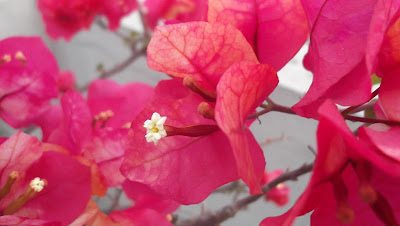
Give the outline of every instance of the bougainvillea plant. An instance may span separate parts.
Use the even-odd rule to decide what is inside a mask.
[[[400,0],[141,0],[37,0],[37,9],[40,13],[48,36],[55,40],[62,38],[69,42],[79,32],[96,24],[123,39],[132,52],[128,59],[110,70],[103,70],[100,77],[85,84],[70,70],[60,70],[56,58],[41,37],[13,36],[0,40],[0,117],[4,123],[19,131],[9,137],[0,137],[0,225],[219,225],[240,211],[252,211],[247,207],[260,198],[279,207],[287,206],[292,188],[288,181],[311,172],[307,186],[293,206],[274,217],[266,211],[260,225],[293,225],[298,217],[309,213],[311,225],[400,225]],[[269,153],[264,153],[250,126],[262,116],[271,112],[295,115],[317,121],[315,160],[295,169],[269,171]],[[279,85],[278,74],[304,45],[309,46],[302,65],[313,74],[312,84],[303,97],[291,107],[271,100],[270,95]],[[109,78],[128,68],[138,57],[147,57],[147,68],[166,74],[155,87],[134,81],[121,85]],[[233,195],[233,201],[216,210],[207,210],[203,201],[213,193]],[[133,13],[139,16],[144,31],[140,32],[120,28],[122,18]],[[194,217],[177,211],[181,206],[203,203],[202,212]],[[129,205],[120,205],[121,193],[129,200]],[[103,208],[102,199],[111,201],[110,208]],[[348,121],[358,122],[349,127]]]

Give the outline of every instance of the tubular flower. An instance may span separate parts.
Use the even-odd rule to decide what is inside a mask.
[[[127,145],[125,159],[121,168],[121,172],[131,180],[146,184],[153,190],[178,202],[186,204],[200,202],[218,186],[241,177],[246,181],[251,181],[252,192],[256,192],[263,174],[265,163],[261,149],[250,132],[247,128],[238,134],[234,132],[236,127],[232,127],[232,133],[240,137],[239,144],[243,142],[248,149],[237,148],[249,157],[245,161],[237,163],[227,136],[214,121],[213,115],[215,103],[206,103],[203,97],[207,96],[210,101],[218,95],[212,94],[197,84],[188,85],[187,79],[177,79],[160,82],[155,91],[154,99],[145,108],[132,123]],[[155,118],[161,120],[161,115],[168,117],[163,126],[166,132],[166,137],[158,142],[157,146],[149,144],[143,136],[138,134],[143,128],[143,122],[147,119],[148,115],[153,114],[156,109],[159,114]],[[263,79],[273,75],[266,67],[260,66],[259,76]],[[157,121],[148,120],[148,130],[153,129]],[[237,165],[240,164],[241,169],[250,173],[239,175]],[[275,83],[269,83],[265,81],[258,83],[265,88]],[[240,119],[226,115],[227,119],[231,119],[231,124]],[[260,88],[260,93],[252,93],[256,95],[269,95],[267,90],[265,94]],[[180,175],[176,173],[184,169],[187,173]],[[151,166],[151,170],[143,174],[143,170]],[[253,111],[250,106],[243,111]],[[246,79],[238,75],[239,79],[243,79],[245,85]],[[181,183],[171,183],[172,179]],[[237,102],[233,101],[231,106],[235,106]],[[219,111],[220,116],[224,115],[223,111]],[[186,159],[181,163],[179,159]],[[228,72],[227,78],[232,75]],[[232,69],[232,74],[237,71]],[[207,165],[207,171],[203,168]],[[249,103],[254,101],[250,98]],[[163,162],[170,162],[164,165]],[[197,187],[193,191],[193,186]]]
[[[215,120],[220,128],[228,138],[237,163],[237,169],[240,176],[249,187],[252,194],[260,193],[260,181],[263,175],[265,162],[261,148],[248,148],[254,138],[247,127],[246,120],[247,116],[253,113],[256,107],[264,101],[277,85],[278,81],[275,70],[271,66],[260,64],[251,46],[241,32],[228,24],[212,24],[204,22],[192,22],[188,23],[169,25],[157,28],[148,47],[148,63],[149,67],[176,77],[184,78],[184,85],[211,103],[209,108],[207,104],[198,105],[200,113],[206,118]],[[200,136],[199,126],[194,127],[185,127],[182,136]],[[203,136],[214,129],[201,126]],[[189,131],[195,129],[195,134]],[[171,135],[169,129],[166,134]]]

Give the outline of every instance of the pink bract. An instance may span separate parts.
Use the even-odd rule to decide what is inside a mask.
[[[308,37],[308,26],[306,16],[302,7],[300,0],[287,0],[283,1],[267,0],[214,0],[209,2],[208,21],[211,23],[216,23],[229,24],[239,29],[244,35],[249,43],[253,46],[254,50],[257,55],[260,62],[268,64],[279,70],[292,58],[305,42]]]
[[[63,71],[61,72],[60,72],[58,77],[57,80],[57,85],[60,92],[65,92],[69,90],[74,90],[76,85],[76,82],[74,73],[70,71]]]
[[[138,208],[134,206],[134,207],[129,208],[122,211],[114,211],[109,215],[111,219],[112,219],[116,222],[120,223],[122,225],[151,225],[168,226],[172,226],[171,222],[167,221],[166,215],[160,213],[152,209],[146,209]]]
[[[73,155],[78,155],[82,152],[82,148],[85,143],[91,138],[92,129],[91,124],[92,119],[90,111],[84,99],[81,94],[76,91],[68,91],[62,96],[60,101],[62,106],[63,116],[61,121],[58,126],[49,136],[46,142],[57,144],[62,146],[69,150]]]
[[[31,180],[38,177],[47,181],[47,185],[42,191],[38,193],[13,214],[13,216],[24,217],[52,222],[60,222],[65,225],[71,222],[83,211],[90,196],[90,169],[69,156],[58,152],[50,151],[43,152],[41,148],[41,144],[35,137],[19,132],[12,136],[0,146],[3,155],[3,161],[0,165],[1,171],[1,187],[5,186],[7,179],[12,171],[18,171],[18,176],[16,180],[13,184],[10,191],[5,197],[1,199],[0,207],[3,211],[11,202],[24,193],[29,186]],[[13,218],[16,222],[19,218]],[[25,221],[22,217],[20,221]],[[36,222],[32,220],[32,224]],[[27,222],[31,221],[26,219]]]
[[[30,201],[19,211],[15,214],[33,214],[41,219],[63,222],[64,225],[70,223],[83,212],[90,197],[91,193],[91,188],[90,184],[91,178],[90,169],[68,155],[52,151],[48,152],[44,152],[41,158],[27,170],[26,181],[25,185],[28,185],[30,181],[36,177],[39,177],[47,180],[48,184],[42,192],[38,193],[36,197]]]
[[[220,80],[217,87],[217,101],[215,109],[215,118],[220,128],[228,137],[230,141],[236,161],[240,177],[248,184],[251,193],[261,193],[260,184],[265,168],[265,162],[262,151],[259,145],[250,146],[248,139],[253,139],[248,137],[253,135],[246,127],[246,117],[256,109],[270,94],[274,90],[278,83],[276,72],[271,66],[242,62],[231,66],[223,75]]]
[[[257,58],[252,49],[240,31],[230,25],[214,24],[203,22],[192,22],[189,23],[169,25],[158,27],[155,31],[148,48],[148,66],[155,70],[160,71],[175,77],[185,77],[190,76],[204,87],[211,90],[215,90],[218,82],[222,75],[232,64],[243,61],[258,63]]]
[[[323,104],[319,110],[320,115],[320,121],[317,132],[318,146],[318,151],[312,176],[306,189],[291,209],[282,216],[266,218],[260,225],[291,225],[297,216],[303,215],[313,210],[315,210],[311,218],[313,226],[328,222],[333,225],[343,224],[343,220],[348,220],[355,225],[363,225],[367,224],[378,225],[384,223],[393,222],[393,217],[399,218],[399,199],[393,197],[393,192],[400,187],[398,180],[399,174],[392,174],[391,172],[396,171],[392,166],[389,159],[380,156],[382,155],[370,149],[356,138],[348,128],[336,107],[332,102],[328,101]],[[368,204],[360,199],[361,185],[366,185],[371,186],[376,195]],[[347,212],[352,210],[353,214]]]
[[[58,68],[56,60],[52,54],[39,37],[12,37],[0,41],[0,108],[1,106],[0,116],[10,125],[15,128],[28,127],[38,115],[48,106],[51,99],[57,97],[58,92],[57,88],[56,79],[58,75]]]
[[[81,155],[85,158],[97,164],[100,170],[107,180],[108,186],[113,187],[120,185],[126,178],[120,174],[119,169],[123,159],[124,153],[125,140],[132,120],[141,110],[150,98],[154,89],[147,85],[139,83],[129,83],[123,86],[115,82],[106,80],[95,80],[90,85],[88,91],[88,98],[87,102],[77,91],[69,91],[64,94],[61,99],[62,110],[57,104],[51,108],[46,114],[41,117],[42,127],[45,141],[51,143],[60,145],[66,148],[74,155]],[[110,118],[98,117],[105,112],[112,112]],[[57,124],[57,120],[62,122]]]
[[[274,202],[275,204],[279,206],[283,206],[287,204],[289,200],[290,188],[283,183],[280,183],[278,186],[268,192],[265,196],[265,200]],[[275,179],[281,175],[284,171],[282,170],[274,170],[276,171],[268,172],[264,172],[264,176],[261,183],[263,185],[267,184]]]
[[[293,107],[297,114],[307,117],[318,118],[317,109],[327,98],[330,98],[336,103],[343,105],[355,105],[363,103],[369,100],[371,91],[370,72],[367,67],[366,62],[366,48],[369,36],[368,34],[373,16],[383,16],[379,14],[374,15],[376,0],[362,1],[350,1],[327,2],[321,1],[303,0],[302,2],[311,24],[311,42],[305,64],[312,71],[314,76],[312,85],[307,93],[300,102]]]
[[[214,121],[205,119],[198,114],[197,107],[204,100],[198,95],[193,93],[187,88],[183,86],[181,78],[171,80],[161,81],[155,89],[155,97],[133,121],[128,137],[125,158],[120,170],[128,179],[148,185],[151,189],[160,194],[183,204],[199,203],[218,187],[226,183],[239,179],[233,154],[228,140],[222,131],[218,131],[206,136],[198,137],[172,136],[163,138],[156,146],[152,143],[148,143],[145,138],[146,130],[142,124],[156,111],[162,116],[167,116],[166,124],[176,127],[186,126],[195,124],[216,125]]]
[[[34,225],[41,226],[60,226],[63,225],[59,222],[52,222],[44,220],[38,219],[32,219],[24,217],[20,217],[12,215],[8,215],[6,216],[0,216],[0,225],[27,225],[36,226]]]
[[[150,99],[154,88],[146,84],[135,82],[122,85],[110,80],[95,80],[89,85],[88,92],[87,103],[93,117],[98,114],[104,111],[111,110],[114,114],[114,116],[108,120],[106,125],[109,127],[120,128],[132,121],[148,102]]]
[[[122,186],[125,193],[129,199],[134,200],[136,208],[151,209],[155,210],[160,213],[165,214],[169,214],[175,211],[180,205],[174,201],[165,198],[158,194],[152,190],[146,185],[132,181],[126,180]]]

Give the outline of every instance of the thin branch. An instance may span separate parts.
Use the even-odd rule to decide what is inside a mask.
[[[102,72],[99,77],[101,79],[105,79],[110,77],[117,73],[121,72],[138,59],[140,56],[145,55],[146,51],[146,48],[142,48],[141,50],[137,51],[132,51],[132,53],[129,58],[128,58],[119,64],[118,64],[113,68],[107,71]],[[88,83],[83,86],[77,89],[81,92],[86,91],[90,83]]]
[[[123,40],[128,42],[132,42],[133,41],[132,38],[131,38],[123,33],[117,30],[118,31],[115,31],[111,32]],[[99,27],[105,30],[108,30],[107,24],[101,19],[100,18],[95,21],[95,22]]]
[[[138,6],[138,10],[140,17],[141,22],[143,27],[144,35],[147,40],[150,40],[151,36],[151,31],[149,29],[148,23],[144,13],[143,10],[143,8],[141,2],[138,0],[136,0]]]
[[[351,107],[342,112],[344,119],[351,121],[358,122],[371,123],[369,124],[376,123],[381,123],[393,126],[399,126],[400,122],[396,121],[378,119],[370,118],[366,118],[349,115],[346,115],[346,112],[353,112],[356,110],[358,110],[366,108],[370,108],[374,103],[372,102],[367,105],[363,105]],[[284,113],[297,115],[291,108],[277,104],[271,101],[272,100],[267,100],[268,104],[269,105],[262,105],[265,109],[254,114],[248,116],[247,119],[253,119],[257,118],[262,115],[272,111],[282,112]],[[374,91],[374,93],[370,96],[375,97],[378,92],[378,89]]]
[[[289,107],[277,104],[270,99],[268,97],[267,100],[268,105],[263,104],[259,106],[264,108],[266,108],[265,109],[248,116],[247,119],[255,119],[262,115],[272,111],[282,112],[284,113],[298,115]]]
[[[312,152],[315,157],[316,155],[316,150],[310,145],[307,146],[308,150],[310,150],[310,152]]]
[[[359,108],[365,104],[359,104],[361,105],[352,106],[342,111],[342,115],[345,116],[346,116]],[[370,101],[377,96],[379,92],[379,88],[377,88],[371,95],[369,101]]]
[[[363,111],[373,108],[376,102],[377,102],[376,98],[375,100],[371,100],[371,101],[363,105],[362,105],[351,112],[353,114]]]
[[[392,126],[399,126],[400,124],[400,122],[399,121],[383,120],[382,119],[366,118],[360,117],[348,115],[344,118],[346,119],[355,122],[362,122],[371,124],[374,123],[381,123],[386,124]]]
[[[144,48],[139,51],[133,51],[133,52],[129,58],[117,65],[113,68],[111,70],[102,72],[99,78],[103,79],[108,78],[117,73],[122,71],[131,64],[138,58],[146,53],[146,48]]]
[[[256,119],[260,116],[272,111],[271,109],[265,109],[263,110],[262,110],[251,115],[247,116],[247,119]]]
[[[255,195],[253,196],[248,196],[244,198],[238,200],[229,205],[225,206],[218,210],[214,212],[210,212],[205,215],[196,217],[192,219],[182,220],[177,222],[176,225],[217,225],[222,222],[234,216],[239,210],[243,209],[252,203],[264,196],[265,195]],[[262,187],[263,194],[267,193],[281,183],[290,180],[297,180],[298,177],[311,171],[313,167],[313,163],[311,164],[305,164],[301,167],[295,170],[284,173],[283,174],[266,185]]]

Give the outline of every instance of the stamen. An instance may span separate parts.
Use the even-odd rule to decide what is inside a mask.
[[[4,198],[9,192],[12,186],[19,176],[19,175],[18,171],[12,171],[9,175],[6,184],[1,188],[0,193],[0,199]]]
[[[331,182],[334,188],[334,195],[337,202],[337,217],[340,222],[345,223],[350,223],[353,221],[354,217],[354,212],[351,208],[348,203],[348,190],[345,183],[342,178],[341,175],[338,175],[333,178]]]
[[[17,59],[21,61],[23,65],[25,64],[27,60],[23,53],[21,51],[17,51],[19,52],[16,52],[14,57],[16,58],[14,59]]]
[[[37,177],[31,181],[30,185],[23,195],[20,196],[12,202],[4,209],[3,214],[6,215],[11,215],[15,213],[19,210],[31,199],[39,192],[42,191],[45,186],[47,186],[47,181],[43,179],[42,181],[39,177]]]
[[[358,178],[359,178],[359,192],[361,200],[365,202],[370,204],[376,201],[378,197],[376,192],[371,183],[372,168],[371,168],[370,164],[364,161],[360,161],[353,163],[353,168],[354,168]]]
[[[217,94],[213,92],[207,90],[203,88],[191,77],[188,76],[183,79],[183,85],[187,87],[193,91],[194,92],[200,95],[206,100],[211,102],[215,102],[216,100]]]
[[[11,60],[11,55],[7,54],[3,55],[3,56],[0,60],[0,65],[4,63],[8,63],[11,62],[12,58]]]
[[[211,119],[214,120],[215,118],[215,111],[207,102],[203,102],[199,104],[198,109],[199,114],[203,116],[203,117],[207,119]]]
[[[354,217],[354,211],[346,204],[345,206],[342,202],[342,204],[339,204],[337,212],[337,217],[340,222],[345,223],[351,223],[353,221]]]
[[[114,115],[113,111],[109,110],[105,110],[107,111],[100,112],[99,114],[95,115],[92,121],[92,128],[95,129],[97,124],[97,122],[101,122],[100,127],[100,128],[104,128],[107,121],[114,116]]]
[[[122,128],[129,129],[131,127],[131,123],[129,122],[125,123],[122,127]]]
[[[42,180],[38,177],[35,178],[35,179],[30,182],[30,186],[35,192],[39,192],[42,191],[45,185],[45,181]]]
[[[378,197],[377,198],[377,194],[374,188],[369,184],[360,184],[359,191],[360,196],[361,200],[365,202],[370,204],[376,201]]]
[[[282,189],[286,186],[282,183],[280,183],[274,188],[278,189]]]

